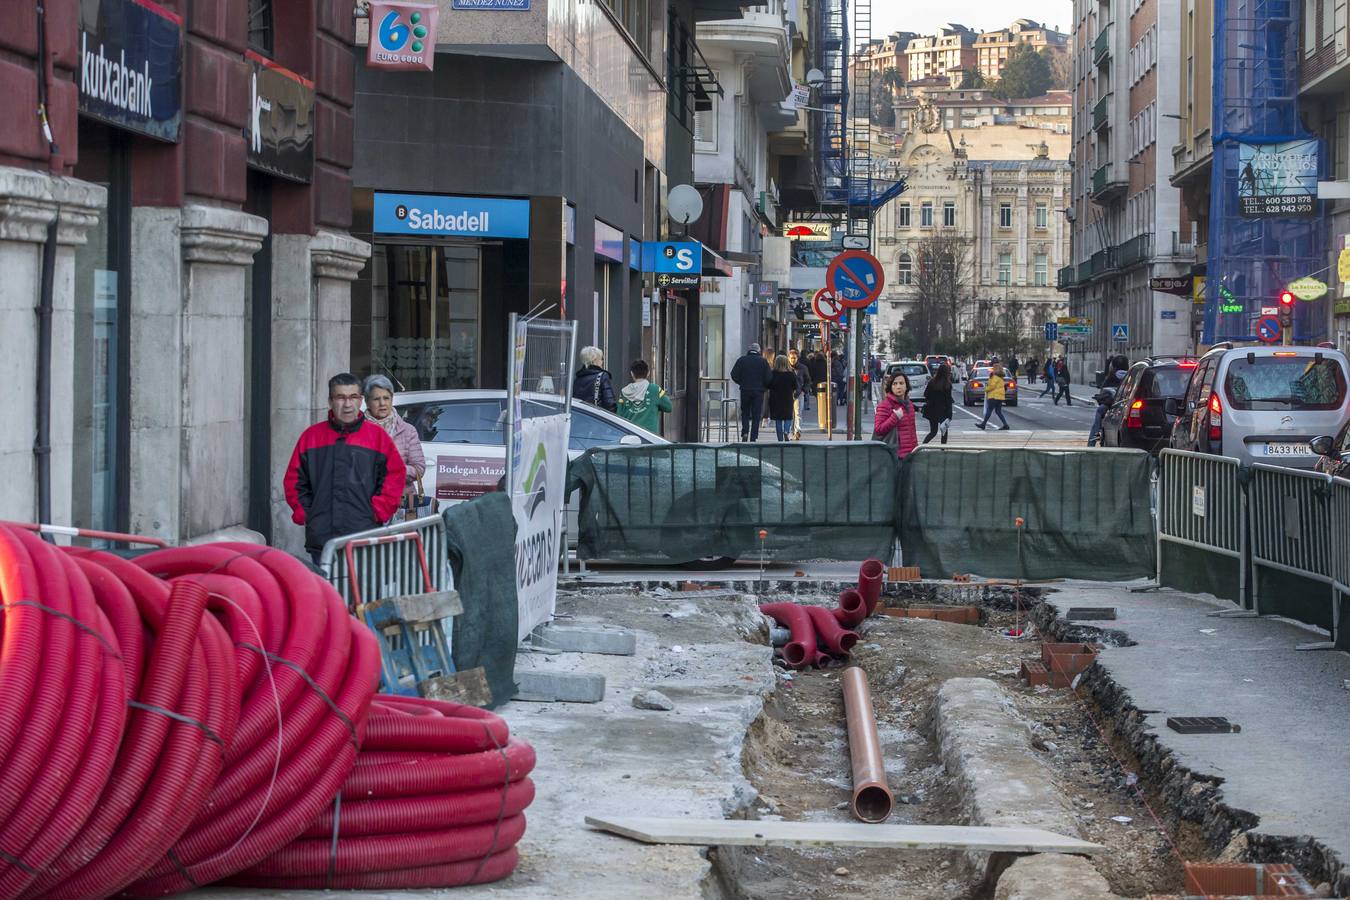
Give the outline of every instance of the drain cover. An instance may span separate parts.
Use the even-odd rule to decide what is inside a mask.
[[[1231,722],[1225,717],[1205,717],[1170,717],[1166,720],[1169,728],[1181,734],[1217,734],[1236,733],[1240,732],[1240,725]]]
[[[1067,611],[1065,618],[1070,621],[1105,620],[1113,620],[1117,619],[1116,608],[1112,607],[1095,608],[1091,607],[1073,607]]]

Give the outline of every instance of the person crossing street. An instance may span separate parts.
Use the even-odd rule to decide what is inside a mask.
[[[1011,430],[1002,410],[1006,396],[1006,391],[1003,366],[995,364],[992,368],[985,387],[985,415],[983,420],[974,426],[983,431],[987,426],[991,415],[996,415],[1002,423],[1002,430]]]

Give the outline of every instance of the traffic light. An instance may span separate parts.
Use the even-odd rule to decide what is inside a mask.
[[[1294,304],[1296,298],[1292,292],[1285,290],[1280,293],[1279,298],[1279,323],[1281,327],[1286,329],[1292,327],[1292,316]]]

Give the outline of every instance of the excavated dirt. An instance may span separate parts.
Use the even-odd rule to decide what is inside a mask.
[[[897,801],[891,824],[961,824],[958,799],[936,755],[931,718],[934,696],[945,679],[966,676],[990,677],[1002,685],[1033,729],[1035,749],[1047,755],[1059,789],[1073,804],[1083,837],[1107,847],[1094,862],[1116,893],[1127,898],[1180,891],[1181,860],[1208,857],[1203,839],[1191,830],[1174,828],[1170,838],[1148,809],[1160,803],[1135,776],[1135,762],[1113,737],[1106,717],[1068,689],[1028,688],[1017,676],[1022,659],[1039,659],[1039,635],[1024,615],[992,609],[982,625],[959,625],[929,620],[874,617],[865,623],[851,661],[865,668],[871,686],[890,785]],[[852,785],[838,669],[779,673],[777,689],[748,735],[742,758],[745,774],[762,795],[747,816],[802,821],[852,821],[848,805]],[[741,898],[876,897],[934,900],[978,900],[958,852],[755,848],[717,848],[713,853],[725,895]],[[1020,640],[1002,634],[1016,619],[1027,632]]]

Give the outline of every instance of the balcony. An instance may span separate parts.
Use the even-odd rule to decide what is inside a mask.
[[[1128,187],[1128,180],[1113,176],[1113,163],[1108,162],[1096,170],[1093,175],[1090,196],[1092,201],[1103,205],[1116,197],[1125,193]]]
[[[1075,266],[1069,265],[1058,270],[1057,277],[1057,286],[1058,290],[1063,291],[1069,290],[1075,287],[1077,283]]]
[[[1113,95],[1111,92],[1107,92],[1095,105],[1092,112],[1093,120],[1093,130],[1096,131],[1101,129],[1107,125],[1110,115],[1110,108]]]
[[[1110,34],[1111,24],[1107,23],[1098,35],[1093,46],[1093,61],[1094,65],[1101,65],[1105,60],[1109,59],[1110,51]]]
[[[1116,264],[1120,268],[1125,269],[1151,260],[1152,254],[1152,235],[1147,233],[1136,236],[1115,249]]]

